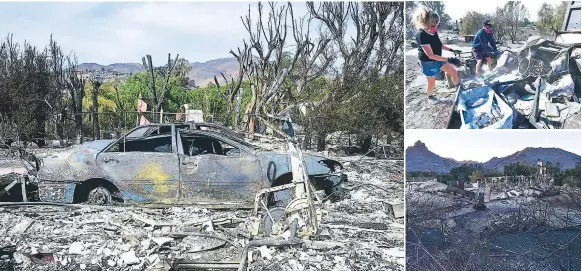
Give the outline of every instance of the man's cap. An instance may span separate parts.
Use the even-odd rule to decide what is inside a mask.
[[[491,21],[490,20],[487,20],[483,21],[483,26],[487,26],[491,27],[492,25]]]

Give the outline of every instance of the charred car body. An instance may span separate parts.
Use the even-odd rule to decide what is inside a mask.
[[[178,204],[204,204],[224,206],[251,207],[256,195],[261,189],[279,186],[291,183],[292,177],[289,154],[268,152],[245,141],[238,135],[227,128],[214,124],[176,123],[138,126],[118,140],[102,140],[85,143],[66,153],[52,157],[36,158],[36,172],[30,178],[38,187],[38,196],[41,201],[68,203],[90,202],[97,204],[108,204],[112,202],[159,203]],[[305,156],[304,160],[309,178],[315,190],[324,190],[327,195],[339,194],[339,184],[347,179],[342,172],[342,166],[339,162],[318,156]],[[269,197],[269,203],[273,205],[288,199],[289,191],[278,191]]]

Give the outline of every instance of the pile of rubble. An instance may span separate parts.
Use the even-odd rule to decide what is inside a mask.
[[[263,255],[263,262],[250,270],[403,270],[405,253],[403,241],[404,229],[403,210],[401,206],[403,202],[403,163],[384,160],[362,159],[349,157],[339,159],[348,170],[348,183],[344,184],[344,188],[350,191],[350,198],[334,203],[326,202],[324,209],[326,214],[323,218],[320,234],[310,242],[306,242],[305,248],[293,248],[283,251],[271,249],[259,251]]]
[[[339,202],[324,201],[322,221],[317,234],[309,240],[303,240],[300,245],[283,247],[275,246],[261,246],[244,249],[249,242],[253,221],[252,213],[248,210],[211,210],[188,206],[177,206],[161,208],[146,208],[138,206],[119,206],[57,205],[14,206],[0,203],[0,270],[3,265],[13,265],[16,270],[168,270],[178,263],[187,263],[189,267],[231,266],[236,270],[240,261],[246,260],[249,270],[404,270],[403,215],[399,207],[403,200],[403,162],[355,157],[336,158],[345,165],[349,181],[343,185],[350,195]],[[271,240],[282,241],[290,237],[284,233],[280,236],[271,236]],[[10,252],[3,256],[2,249]]]

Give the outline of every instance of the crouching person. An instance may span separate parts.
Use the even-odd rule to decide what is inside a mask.
[[[472,43],[472,49],[474,57],[477,62],[475,72],[478,77],[483,60],[486,60],[488,68],[488,71],[492,71],[492,61],[491,57],[499,54],[497,49],[495,40],[493,36],[493,28],[492,23],[488,20],[483,21],[483,28],[479,30],[476,34]]]

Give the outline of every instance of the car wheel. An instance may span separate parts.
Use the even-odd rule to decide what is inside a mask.
[[[263,213],[262,220],[260,226],[260,232],[262,232],[264,236],[271,236],[274,230],[277,231],[273,227],[276,223],[285,224],[285,220],[287,219],[287,215],[285,209],[281,207],[275,207],[273,208],[269,208],[269,214],[266,212]],[[272,218],[273,220],[270,219]]]
[[[108,205],[112,203],[112,196],[110,191],[103,187],[98,187],[96,188],[95,188],[89,192],[88,197],[87,203],[97,205]]]

